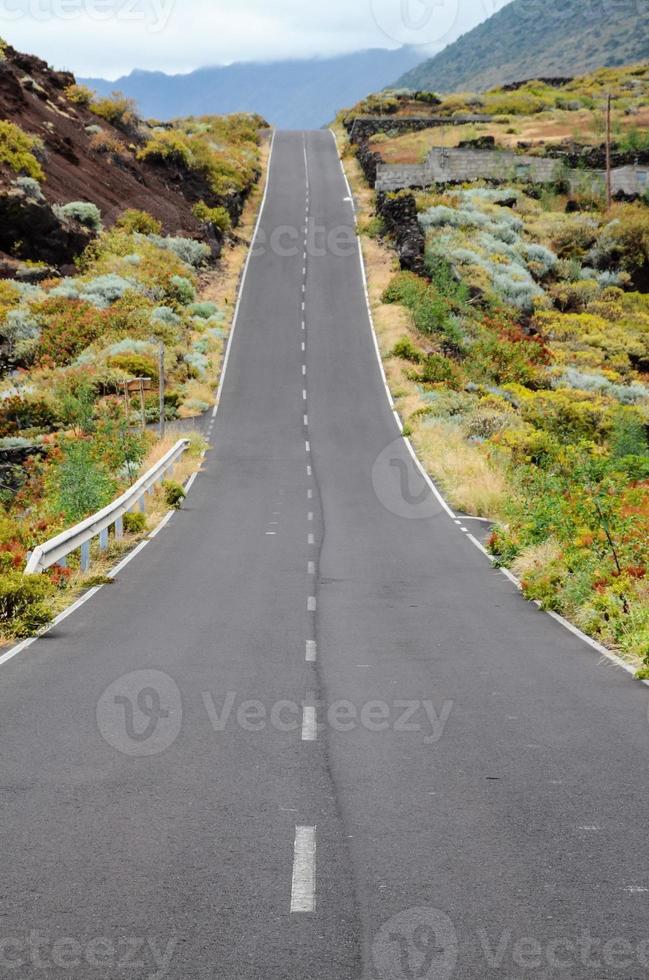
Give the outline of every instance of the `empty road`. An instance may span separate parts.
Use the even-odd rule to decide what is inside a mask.
[[[649,975],[649,866],[647,862],[647,690],[521,597],[426,488],[403,443],[384,389],[368,317],[351,204],[332,135],[323,132],[276,134],[268,186],[205,465],[185,504],[158,536],[106,587],[44,637],[0,667],[1,794],[0,977],[210,980],[411,980],[415,978],[630,980]]]

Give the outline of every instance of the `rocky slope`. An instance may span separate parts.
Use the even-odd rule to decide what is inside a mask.
[[[5,276],[17,260],[43,261],[58,267],[66,267],[92,237],[92,230],[75,220],[73,216],[63,217],[57,210],[70,202],[91,202],[100,210],[103,227],[111,227],[120,214],[131,207],[147,212],[160,222],[164,233],[206,237],[206,224],[193,215],[193,207],[202,200],[211,207],[224,204],[235,220],[242,203],[232,194],[222,197],[212,192],[205,172],[188,166],[183,155],[169,153],[165,158],[142,152],[156,132],[139,120],[129,100],[91,102],[90,96],[69,73],[53,71],[39,58],[18,52],[0,41],[0,260]]]

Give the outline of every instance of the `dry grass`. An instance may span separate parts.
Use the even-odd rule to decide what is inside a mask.
[[[522,551],[512,564],[511,569],[514,575],[521,581],[526,580],[531,574],[540,572],[548,568],[559,560],[561,556],[561,548],[558,542],[551,538],[539,544],[530,546]]]
[[[502,517],[508,490],[504,474],[496,468],[479,445],[468,442],[458,430],[442,422],[432,423],[419,423],[415,427],[411,438],[423,464],[431,475],[440,485],[455,508],[468,515],[497,519]]]
[[[586,143],[599,144],[602,140],[602,114],[586,109],[578,111],[558,111],[528,116],[511,116],[507,121],[461,126],[444,126],[413,133],[406,133],[387,138],[381,134],[370,141],[370,148],[380,153],[386,164],[422,164],[432,147],[457,147],[460,141],[481,136],[494,136],[498,145],[514,149],[520,141],[533,145],[542,145],[577,139]],[[649,127],[649,108],[642,108],[636,115],[620,116],[616,119],[616,125],[621,133],[634,129],[643,129]]]

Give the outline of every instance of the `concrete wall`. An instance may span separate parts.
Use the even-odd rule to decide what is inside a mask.
[[[561,165],[559,161],[555,160],[517,154],[503,150],[457,149],[433,148],[428,156],[426,165],[435,183],[470,181],[480,179],[527,179],[540,183],[550,182],[556,179]]]
[[[463,183],[481,179],[502,182],[521,180],[539,184],[553,183],[563,173],[576,188],[591,176],[595,184],[605,181],[604,171],[563,171],[559,160],[516,154],[509,151],[450,148],[432,148],[424,165],[381,165],[377,166],[376,187],[378,191],[391,192],[406,188],[417,188],[441,184]],[[649,189],[649,166],[643,165],[617,168],[612,173],[613,193],[631,197],[640,195]]]

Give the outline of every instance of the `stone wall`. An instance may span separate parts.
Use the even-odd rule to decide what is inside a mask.
[[[376,180],[378,167],[384,163],[380,154],[371,150],[367,141],[363,141],[358,145],[357,158],[364,175],[370,185],[374,188]]]
[[[378,193],[376,203],[376,212],[383,220],[386,229],[394,238],[396,251],[399,257],[401,268],[409,270],[422,275],[424,270],[425,236],[418,219],[416,203],[413,195],[404,195],[397,198],[390,198],[386,194]]]
[[[358,116],[345,123],[351,142],[360,143],[379,133],[394,132],[413,132],[437,127],[473,124],[490,122],[492,117],[483,115],[468,115],[460,117],[427,116],[411,117],[384,115],[386,116]]]

